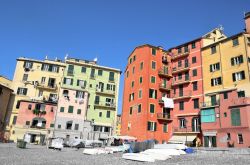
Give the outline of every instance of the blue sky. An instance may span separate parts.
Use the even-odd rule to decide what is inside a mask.
[[[43,59],[46,55],[53,60],[56,57],[63,59],[66,53],[71,57],[91,60],[98,56],[98,64],[118,68],[124,71],[127,61],[127,57],[136,46],[147,43],[168,48],[196,38],[206,33],[219,25],[223,25],[226,34],[231,35],[243,31],[244,27],[243,13],[250,10],[250,0],[181,0],[108,0],[7,0],[0,0],[0,53],[1,59],[0,70],[0,74],[12,79],[15,67],[16,59],[21,56],[39,59]],[[122,73],[121,81],[118,112],[121,112],[122,102],[122,94],[124,77]]]

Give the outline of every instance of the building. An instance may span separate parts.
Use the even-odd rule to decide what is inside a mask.
[[[61,104],[65,104],[65,100],[64,93],[60,95],[62,102],[60,102],[58,112],[58,116],[62,115],[65,117],[72,118],[69,116],[73,114],[68,114],[67,115],[68,111],[72,111],[72,106],[74,106],[74,113],[82,123],[84,120],[86,129],[88,135],[87,138],[93,139],[106,140],[110,134],[114,134],[116,125],[116,118],[118,106],[119,84],[121,71],[117,69],[102,66],[98,65],[96,61],[90,61],[71,58],[68,58],[65,62],[67,66],[63,78],[63,91],[66,93],[67,90],[73,94],[72,96],[69,96],[70,102],[62,106]],[[81,116],[77,115],[78,108],[82,109],[81,110]],[[76,101],[79,103],[71,103],[75,101],[76,97],[83,97]],[[65,106],[65,111],[62,113],[60,109]],[[80,124],[79,128],[82,132],[82,124],[78,123]],[[58,124],[62,126],[59,122],[56,126],[58,129]],[[73,137],[80,137],[74,134]],[[84,104],[80,104],[83,100]]]
[[[240,139],[246,139],[249,133],[242,127],[250,129],[247,122],[249,120],[248,115],[249,106],[247,106],[250,94],[250,43],[249,26],[250,15],[248,12],[245,17],[246,28],[246,32],[242,32],[209,45],[202,48],[203,75],[207,75],[203,77],[204,85],[204,94],[205,98],[203,103],[201,104],[202,126],[205,146],[227,146],[226,139],[230,140],[230,137],[234,142],[234,146],[239,147],[249,147],[249,142],[245,140],[243,145]],[[238,133],[238,141],[236,139]],[[229,138],[221,138],[227,136]]]
[[[57,110],[57,104],[53,102],[39,101],[35,101],[19,100],[19,104],[16,108],[19,110],[17,120],[16,119],[14,134],[16,139],[22,139],[24,138],[27,142],[31,143],[40,144],[45,144],[48,137],[52,137],[52,134],[54,127],[55,114]]]
[[[161,48],[146,44],[136,47],[128,57],[128,62],[126,67],[124,85],[122,116],[122,125],[121,134],[124,135],[134,136],[140,141],[151,139],[154,139],[161,143],[166,142],[170,138],[172,126],[171,127],[172,115],[172,110],[168,107],[164,108],[164,105],[162,101],[162,97],[170,96],[171,86],[171,59],[167,51]]]
[[[47,60],[49,59],[41,60],[36,60],[22,57],[17,59],[16,67],[13,79],[12,88],[14,90],[15,96],[11,102],[11,106],[9,106],[11,114],[8,115],[9,120],[8,124],[6,128],[6,132],[10,138],[10,140],[16,141],[17,137],[21,137],[18,131],[15,130],[15,127],[18,116],[20,104],[20,100],[33,101],[41,101],[46,102],[57,103],[58,95],[61,83],[62,76],[64,72],[66,65],[58,60]],[[24,132],[20,132],[21,134]]]
[[[10,100],[13,90],[11,89],[11,85],[12,81],[2,76],[0,76],[0,141],[4,140],[4,134],[6,123],[8,111],[8,107],[10,102]]]
[[[116,128],[116,133],[115,134],[119,136],[120,134],[121,136],[121,115],[117,115]]]

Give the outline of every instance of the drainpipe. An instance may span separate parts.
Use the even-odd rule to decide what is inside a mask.
[[[221,47],[221,41],[219,44],[219,50],[220,58],[221,68],[220,66],[221,70],[220,68],[222,79],[222,87],[224,90],[224,81],[222,69],[223,68],[222,65],[222,60]],[[219,104],[219,108],[218,106],[219,114],[219,123],[221,129],[221,120],[220,107],[220,102]],[[219,97],[219,103],[220,101],[220,95]]]

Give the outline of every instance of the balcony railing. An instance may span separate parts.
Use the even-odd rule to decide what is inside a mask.
[[[168,85],[163,83],[160,83],[159,86],[160,91],[161,90],[170,91],[171,90],[171,86]]]
[[[185,51],[180,53],[176,53],[172,55],[172,59],[176,59],[187,56],[188,54],[189,56],[189,51],[190,53],[189,49]]]
[[[206,102],[201,102],[200,104],[200,108],[206,108],[218,106],[220,105],[220,101],[218,100],[217,100],[213,102],[210,101]]]
[[[52,90],[56,90],[57,89],[57,85],[55,84],[46,84],[48,85],[39,83],[37,86],[39,88],[47,89]]]
[[[109,102],[100,102],[96,101],[95,100],[94,105],[97,107],[110,108],[115,109],[116,107],[115,103]]]
[[[250,97],[241,97],[243,98],[232,99],[230,103],[231,103],[230,106],[236,106],[250,104]]]
[[[105,90],[98,88],[96,88],[96,93],[107,95],[115,95],[115,91],[111,90]]]
[[[202,126],[199,125],[197,126],[192,126],[194,127],[189,126],[183,127],[174,127],[173,130],[174,133],[200,133],[201,129],[199,128]]]
[[[160,76],[161,76],[169,78],[170,77],[171,79],[172,75],[173,74],[170,74],[167,68],[162,68],[158,70],[159,77]]]
[[[46,129],[45,124],[41,125],[43,126],[31,125],[30,128],[41,129]]]
[[[174,100],[178,99],[191,98],[192,96],[192,90],[188,90],[180,92],[181,91],[177,90],[179,92],[173,93],[173,99],[176,99]]]
[[[172,73],[177,73],[186,71],[190,69],[190,63],[185,63],[184,65],[178,66],[173,67]]]
[[[182,79],[178,80],[178,76],[175,81],[173,78],[172,85],[173,86],[183,84],[190,83],[191,81],[191,77],[190,76],[186,76],[183,78],[182,76]]]
[[[157,119],[162,120],[172,121],[173,119],[171,117],[170,113],[157,113]]]
[[[162,63],[169,64],[167,63],[171,62],[171,59],[166,56],[162,56]]]

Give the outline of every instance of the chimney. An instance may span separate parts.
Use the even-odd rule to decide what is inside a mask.
[[[248,13],[245,13],[245,18],[243,19],[245,19],[246,33],[250,34],[250,12],[246,12]]]

